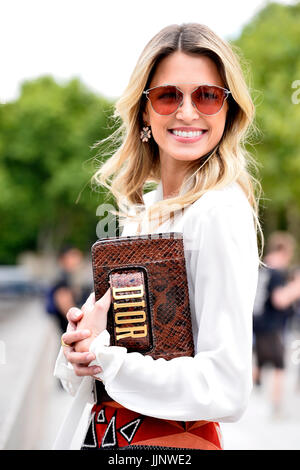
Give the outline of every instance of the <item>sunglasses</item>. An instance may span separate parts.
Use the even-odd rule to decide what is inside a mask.
[[[194,106],[201,114],[208,115],[214,115],[221,111],[225,101],[231,92],[223,87],[205,84],[201,84],[191,92],[191,99]],[[155,112],[161,115],[168,115],[172,114],[178,110],[180,106],[182,106],[184,98],[184,92],[174,85],[162,85],[143,91],[147,98],[150,102],[152,107]]]

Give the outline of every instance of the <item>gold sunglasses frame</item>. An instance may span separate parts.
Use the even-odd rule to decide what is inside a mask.
[[[150,103],[151,107],[153,111],[162,116],[168,116],[173,114],[178,111],[178,109],[182,106],[184,99],[185,92],[182,91],[179,87],[179,86],[172,84],[162,84],[164,85],[159,85],[155,87],[150,88],[142,92],[146,95],[146,97]],[[163,87],[167,87],[170,86],[174,87],[183,94],[182,99],[177,108],[172,113],[166,114],[161,114],[159,113],[155,110],[149,97],[149,92],[154,89]],[[199,113],[206,116],[214,116],[219,113],[222,109],[226,100],[231,92],[227,89],[223,87],[215,85],[204,83],[200,84],[198,84],[196,88],[195,88],[190,92],[190,96],[195,91],[201,86],[205,86],[217,88],[224,90],[225,94],[221,108],[215,113],[211,114],[206,114],[200,111],[192,100],[193,105],[197,111]],[[184,83],[187,84],[193,84],[196,82],[191,82],[189,83]]]

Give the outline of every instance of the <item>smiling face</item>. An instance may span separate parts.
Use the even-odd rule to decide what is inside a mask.
[[[160,160],[165,160],[189,161],[196,160],[209,152],[217,145],[221,138],[224,130],[228,105],[225,100],[223,107],[217,114],[209,116],[201,114],[192,103],[191,94],[198,84],[210,84],[225,87],[216,65],[209,57],[192,54],[187,54],[180,51],[176,51],[162,60],[157,67],[149,88],[167,84],[177,85],[184,94],[183,104],[172,115],[160,115],[155,112],[148,99],[143,116],[144,122],[151,126],[152,134],[159,148]],[[181,132],[193,132],[186,135]]]

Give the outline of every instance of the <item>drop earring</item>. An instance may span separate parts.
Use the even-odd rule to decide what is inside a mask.
[[[143,143],[144,142],[148,142],[148,141],[151,137],[151,128],[149,126],[145,126],[141,132],[140,133],[140,137]]]

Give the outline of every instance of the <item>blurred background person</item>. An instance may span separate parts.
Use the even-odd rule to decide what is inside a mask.
[[[254,350],[256,358],[256,364],[253,370],[253,378],[256,385],[261,385],[262,368],[266,365],[273,365],[271,400],[273,415],[275,417],[282,415],[282,399],[284,380],[285,358],[285,346],[286,332],[289,322],[293,315],[295,302],[300,298],[300,273],[296,272],[292,280],[289,268],[294,256],[296,245],[295,237],[286,232],[278,231],[271,234],[268,239],[264,261],[266,265],[260,268],[257,291],[254,307],[253,327],[254,331]]]
[[[66,317],[68,310],[73,306],[81,307],[89,295],[91,290],[88,286],[84,285],[80,279],[80,273],[83,268],[83,254],[79,249],[72,245],[66,245],[60,250],[58,258],[59,272],[54,282],[48,290],[46,297],[46,310],[49,315],[54,315],[58,323],[61,333],[65,332],[68,324]]]
[[[292,324],[292,328],[293,330],[296,343],[294,343],[292,347],[293,349],[294,350],[299,347],[300,331],[300,299],[299,299],[295,302],[294,307],[294,314]],[[300,393],[300,355],[298,354],[297,353],[295,358],[293,358],[294,364],[295,362],[298,367],[298,371],[296,379],[296,386],[295,386],[297,393]],[[300,276],[300,267],[298,266],[297,265],[294,272],[294,276]]]

